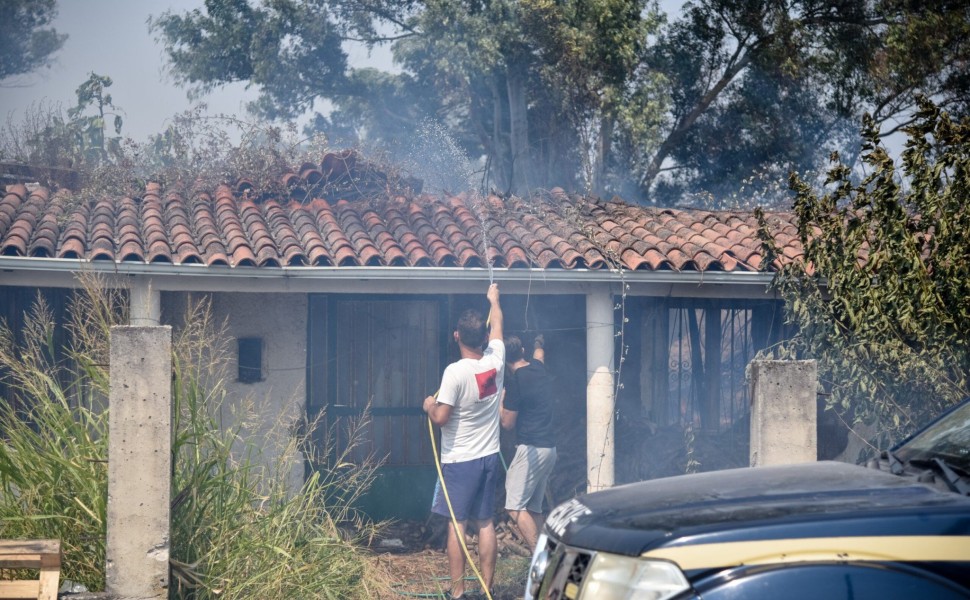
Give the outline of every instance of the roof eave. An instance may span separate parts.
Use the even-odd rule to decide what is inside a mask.
[[[222,288],[240,290],[248,286],[259,292],[267,285],[281,284],[277,291],[298,291],[305,288],[314,289],[323,284],[355,283],[373,286],[377,282],[408,285],[417,293],[426,293],[430,285],[439,290],[441,285],[467,287],[468,283],[493,281],[557,287],[566,286],[580,293],[583,286],[627,284],[631,285],[741,286],[764,294],[775,273],[740,271],[636,271],[613,269],[560,269],[488,268],[435,267],[307,267],[213,267],[197,264],[145,263],[129,261],[87,261],[74,259],[32,258],[0,256],[0,273],[17,273],[19,277],[0,277],[11,285],[22,285],[36,274],[40,286],[43,281],[70,280],[83,271],[113,277],[143,277],[153,279],[156,289],[195,289],[213,291]]]

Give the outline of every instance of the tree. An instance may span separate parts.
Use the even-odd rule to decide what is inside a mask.
[[[245,0],[206,0],[204,12],[198,8],[181,16],[170,11],[150,20],[150,28],[158,34],[168,53],[176,80],[197,95],[229,83],[242,82],[260,87],[261,95],[256,108],[269,117],[291,118],[312,109],[317,101],[344,93],[348,84],[346,54],[341,47],[341,38],[325,2],[312,0],[271,2],[255,7]]]
[[[536,160],[531,143],[528,108],[530,89],[534,89],[534,61],[524,36],[519,5],[509,0],[496,0],[481,2],[460,0],[456,2],[427,3],[408,15],[402,14],[408,34],[394,44],[395,55],[406,68],[415,73],[416,79],[430,86],[438,98],[438,116],[448,122],[473,156],[485,152],[491,159],[500,187],[522,191],[545,183],[531,168]],[[382,12],[374,15],[383,19]]]
[[[0,82],[14,75],[26,74],[45,66],[49,66],[53,54],[61,48],[67,36],[47,27],[54,19],[57,13],[56,0],[7,0],[0,4],[0,22],[3,26],[0,36]]]
[[[70,120],[67,124],[68,131],[75,137],[75,152],[82,156],[82,162],[95,166],[120,155],[121,134],[123,119],[120,108],[115,106],[111,95],[106,91],[113,83],[112,78],[91,72],[87,80],[76,89],[77,105],[66,111]],[[110,129],[107,122],[108,118],[112,119]],[[93,108],[95,114],[87,114]],[[115,136],[109,135],[113,129]]]
[[[901,168],[897,168],[883,145],[876,121],[867,115],[863,132],[865,143],[862,158],[869,175],[854,184],[849,166],[836,161],[828,175],[829,192],[820,197],[799,177],[792,177],[799,236],[806,252],[801,259],[786,266],[775,280],[797,334],[790,342],[775,350],[781,356],[815,358],[828,393],[827,405],[849,421],[873,425],[882,442],[894,440],[967,395],[970,390],[970,247],[966,232],[970,226],[970,212],[966,200],[970,184],[970,120],[957,121],[923,97],[911,124],[904,129],[908,137]]]
[[[966,116],[970,113],[970,71],[966,68],[970,57],[970,4],[956,0],[885,0],[877,4],[874,21],[880,43],[868,56],[867,72],[872,78],[873,86],[859,90],[859,97],[870,105],[873,118],[884,136],[900,131],[919,119],[918,99],[921,95],[931,98],[937,105],[953,115]],[[851,95],[844,100],[853,101]]]
[[[551,0],[531,0],[527,14],[530,34],[542,59],[540,70],[543,79],[561,104],[560,110],[567,116],[581,144],[580,155],[588,188],[600,193],[610,187],[607,182],[618,125],[623,122],[630,128],[639,126],[638,121],[656,120],[661,111],[637,101],[657,83],[654,77],[637,77],[637,69],[643,61],[649,35],[657,29],[660,17],[641,0],[618,0],[555,2]],[[647,141],[644,135],[635,135],[638,143]]]
[[[176,78],[196,93],[239,80],[261,88],[257,111],[267,117],[292,117],[327,99],[335,109],[314,119],[315,124],[354,141],[404,148],[428,118],[441,123],[471,158],[484,157],[485,179],[501,189],[524,193],[535,187],[558,185],[653,202],[684,203],[689,197],[722,199],[753,179],[776,182],[778,173],[816,170],[829,152],[852,146],[855,124],[867,108],[887,133],[910,117],[914,92],[924,91],[958,112],[967,107],[970,8],[954,0],[773,0],[769,1],[699,0],[688,2],[680,19],[663,24],[649,0],[445,0],[437,2],[378,0],[207,0],[205,9],[153,18],[152,27],[164,43]],[[390,44],[399,72],[352,68],[340,43]]]
[[[685,192],[708,191],[724,197],[723,182],[734,184],[768,170],[808,171],[820,165],[826,153],[856,144],[848,124],[857,122],[867,110],[886,136],[912,120],[916,93],[932,96],[952,110],[965,114],[970,104],[965,64],[970,54],[970,6],[946,0],[915,2],[904,0],[810,0],[754,2],[703,0],[686,4],[683,17],[666,28],[648,58],[650,69],[666,75],[670,112],[660,144],[631,154],[630,169],[637,174],[642,195],[681,198]]]
[[[624,86],[614,72],[631,73],[640,41],[626,34],[620,47],[612,47],[601,30],[612,23],[628,21],[627,31],[642,35],[649,29],[641,26],[642,0],[573,0],[561,6],[546,1],[462,0],[435,3],[343,0],[290,0],[253,6],[241,0],[209,0],[205,13],[164,14],[151,23],[166,47],[175,76],[196,93],[233,81],[245,80],[260,87],[263,93],[255,109],[267,116],[291,116],[307,108],[315,98],[331,100],[336,108],[330,115],[318,115],[314,123],[332,132],[401,148],[430,117],[445,124],[470,157],[485,156],[489,171],[482,179],[491,180],[500,188],[526,192],[533,187],[555,184],[575,187],[583,158],[574,122],[564,111],[571,109],[589,123],[591,103],[577,98],[592,93],[588,84],[579,91],[572,90],[573,82],[553,76],[555,62],[568,57],[574,74],[583,64],[582,58],[600,53],[583,74],[593,83],[600,68],[610,65],[609,51],[628,53],[627,61],[604,77],[618,91]],[[391,44],[402,73],[379,73],[372,69],[352,69],[345,63],[346,55],[327,41],[335,35],[371,45]],[[319,54],[327,65],[313,79],[294,71],[292,62],[276,58],[298,48],[305,54]],[[587,51],[575,45],[552,47],[555,32],[570,31],[598,44]],[[614,91],[604,104],[609,112],[617,112]],[[265,74],[271,72],[288,84],[275,87]],[[609,156],[610,135],[605,135],[600,156]],[[300,25],[311,13],[317,24],[312,30]]]

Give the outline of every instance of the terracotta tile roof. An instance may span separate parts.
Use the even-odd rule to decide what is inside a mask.
[[[570,196],[558,189],[527,199],[490,197],[482,199],[469,193],[445,198],[422,193],[351,200],[315,197],[307,201],[282,197],[252,198],[245,185],[189,193],[149,183],[140,197],[117,197],[78,202],[66,192],[51,193],[19,184],[8,186],[0,201],[0,254],[8,256],[62,258],[239,267],[319,266],[484,267],[489,260],[496,267],[558,269],[608,269],[618,263],[631,270],[716,271],[753,271],[761,269],[764,255],[753,213],[655,208]],[[770,212],[768,218],[785,261],[795,259],[802,253],[791,214]],[[312,186],[326,178],[321,167],[304,166],[300,175],[286,174],[290,181]]]

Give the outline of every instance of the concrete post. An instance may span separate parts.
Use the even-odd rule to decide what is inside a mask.
[[[751,383],[750,466],[762,466],[817,461],[817,414],[816,410],[817,370],[816,361],[786,361],[766,360],[749,363],[749,372]]]
[[[113,597],[129,599],[166,598],[168,585],[169,538],[170,527],[172,331],[170,327],[120,327],[111,328],[110,371],[106,588]]]
[[[586,300],[587,362],[588,383],[587,388],[587,491],[591,492],[612,487],[614,483],[614,409],[615,405],[614,390],[614,366],[613,362],[614,344],[613,298],[608,289],[587,294]]]
[[[130,292],[129,322],[133,326],[155,326],[160,325],[160,292],[152,286],[152,280],[137,276],[131,279]]]

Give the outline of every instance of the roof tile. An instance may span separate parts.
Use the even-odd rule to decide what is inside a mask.
[[[245,179],[210,190],[196,188],[189,197],[153,182],[146,185],[141,197],[101,198],[78,203],[60,192],[53,196],[43,187],[30,191],[23,185],[8,186],[0,198],[0,252],[5,255],[202,264],[275,268],[284,265],[347,266],[440,266],[563,269],[603,269],[618,265],[635,270],[751,271],[760,268],[763,252],[756,219],[750,213],[654,208],[568,195],[558,188],[531,198],[463,195],[440,197],[413,193],[338,200],[336,194],[352,198],[350,191],[363,165],[354,153],[327,154],[320,165],[308,164],[281,177],[288,191],[279,197],[255,197],[253,184]],[[767,216],[782,252],[775,267],[804,256],[792,215],[773,212]],[[371,171],[367,185],[372,189],[388,180]]]

